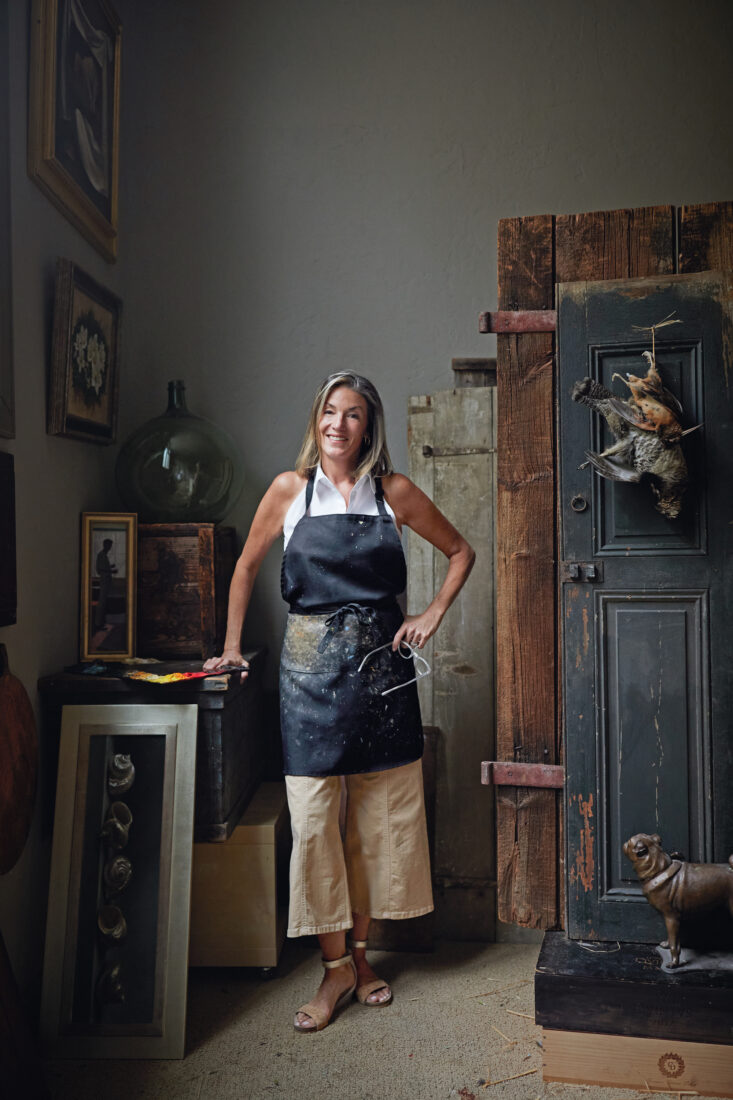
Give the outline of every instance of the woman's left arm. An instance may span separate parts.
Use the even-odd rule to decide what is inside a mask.
[[[400,526],[406,525],[446,555],[449,562],[447,573],[441,588],[425,611],[417,615],[408,615],[393,639],[392,648],[396,649],[402,640],[420,649],[434,633],[468,577],[475,559],[475,551],[426,495],[404,475],[394,474],[384,478],[385,497],[393,510]]]

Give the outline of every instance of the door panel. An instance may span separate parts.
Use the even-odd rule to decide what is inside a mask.
[[[729,794],[733,780],[733,675],[733,570],[724,570],[733,542],[733,448],[730,283],[726,275],[707,273],[697,275],[560,285],[558,296],[560,490],[562,561],[595,564],[595,581],[566,580],[563,585],[563,669],[567,770],[568,929],[571,937],[653,941],[663,936],[662,919],[647,903],[621,846],[634,832],[660,833],[666,850],[679,849],[690,860],[724,862],[733,848],[733,821]],[[569,397],[573,383],[587,375],[622,397],[628,389],[614,374],[646,374],[642,352],[652,345],[637,329],[658,322],[674,310],[683,323],[657,332],[656,357],[664,383],[684,405],[683,427],[704,426],[682,440],[691,480],[679,519],[668,520],[658,512],[646,477],[638,484],[606,480],[584,463],[586,450],[601,451],[614,441],[604,419]]]

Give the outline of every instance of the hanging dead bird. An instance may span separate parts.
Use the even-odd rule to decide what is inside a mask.
[[[653,353],[646,351],[641,354],[647,360],[648,370],[645,377],[638,377],[629,373],[625,377],[614,372],[612,379],[618,378],[627,385],[631,393],[630,401],[637,409],[637,425],[643,429],[656,432],[668,443],[678,442],[683,433],[678,417],[683,413],[681,402],[663,385]]]
[[[695,429],[683,430],[679,420],[683,409],[676,397],[664,386],[652,351],[642,353],[649,365],[645,377],[614,374],[612,378],[620,378],[630,389],[629,399],[620,398],[601,384],[587,377],[573,386],[571,396],[574,401],[585,404],[604,417],[615,438],[615,443],[599,454],[591,451],[584,452],[588,460],[580,469],[590,464],[603,476],[616,481],[639,482],[644,474],[649,475],[651,488],[657,499],[656,508],[667,518],[674,519],[680,515],[683,496],[689,480],[687,466],[680,442],[682,437]]]

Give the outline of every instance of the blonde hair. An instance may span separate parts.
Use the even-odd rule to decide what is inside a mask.
[[[366,377],[350,372],[339,372],[328,376],[320,385],[313,401],[307,428],[295,466],[296,472],[306,477],[320,462],[320,452],[318,440],[318,426],[326,404],[333,390],[340,386],[345,386],[364,397],[367,408],[367,424],[365,438],[360,450],[354,475],[357,480],[366,473],[372,476],[383,476],[391,474],[394,469],[387,447],[383,406],[376,388]]]

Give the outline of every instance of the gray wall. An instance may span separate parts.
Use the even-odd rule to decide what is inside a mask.
[[[14,669],[32,692],[37,677],[76,658],[79,511],[119,506],[111,484],[111,451],[46,436],[44,394],[53,262],[58,253],[73,259],[125,299],[120,437],[164,406],[167,379],[186,379],[191,409],[217,420],[237,438],[244,454],[249,487],[230,519],[244,533],[260,495],[276,472],[293,464],[313,388],[323,375],[348,365],[371,376],[383,393],[396,463],[404,470],[407,396],[451,386],[450,357],[492,355],[493,343],[477,334],[477,312],[496,303],[496,221],[509,215],[733,198],[731,57],[733,8],[727,0],[623,0],[598,6],[585,0],[521,3],[504,0],[216,0],[157,0],[151,5],[115,0],[124,24],[119,264],[111,268],[94,253],[25,176],[26,66],[29,3],[11,4],[13,268],[18,434],[6,447],[16,453],[20,600],[18,626],[0,630]],[[0,881],[0,922],[21,984],[33,994],[39,978],[49,843],[40,815],[17,869]],[[259,582],[246,634],[276,650],[283,612],[277,588],[279,561],[273,552]],[[52,798],[48,776],[40,801]]]
[[[127,315],[125,415],[162,406],[167,377],[185,378],[192,408],[219,421],[239,440],[245,457],[249,489],[231,518],[244,533],[260,495],[275,474],[294,462],[312,392],[324,374],[349,366],[372,377],[384,396],[394,459],[405,470],[407,396],[451,386],[450,358],[493,354],[494,344],[477,333],[477,313],[494,305],[497,219],[513,215],[719,199],[733,196],[731,59],[732,5],[668,0],[599,5],[582,0],[519,3],[502,0],[258,0],[205,3],[157,0],[142,17],[127,4],[125,115],[122,250]],[[264,569],[245,634],[276,647],[283,611],[278,591],[278,554],[274,550]]]

